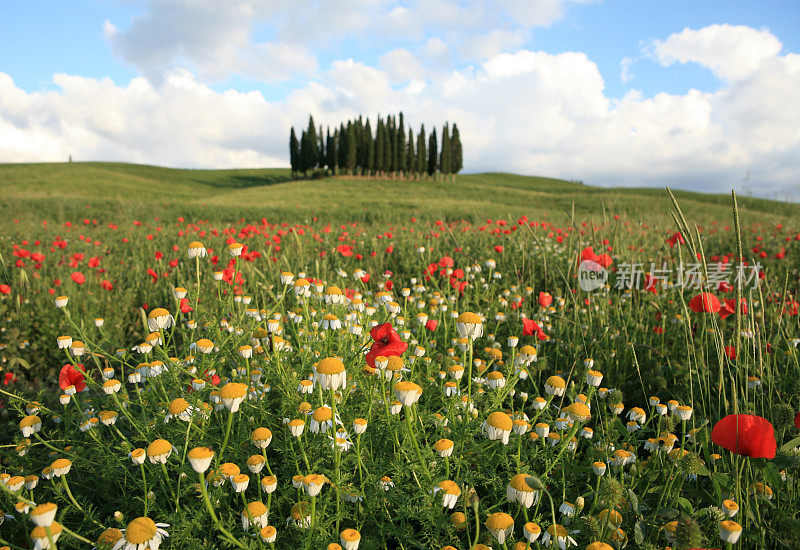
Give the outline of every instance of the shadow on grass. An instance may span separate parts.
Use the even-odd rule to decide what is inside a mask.
[[[232,174],[224,177],[213,179],[206,180],[196,178],[191,181],[217,188],[245,188],[261,186],[268,186],[291,181],[294,179],[288,174],[278,174],[255,174],[251,175],[245,174]]]

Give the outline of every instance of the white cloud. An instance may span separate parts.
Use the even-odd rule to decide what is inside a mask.
[[[398,48],[388,52],[381,57],[379,61],[379,65],[383,71],[387,74],[392,83],[402,83],[411,80],[424,80],[427,72],[424,68],[419,58],[406,49]]]
[[[623,82],[628,82],[634,78],[630,71],[631,66],[635,63],[635,59],[628,57],[624,57],[620,63],[620,80]]]
[[[510,30],[495,29],[488,32],[470,37],[464,48],[464,52],[468,59],[474,59],[483,60],[505,51],[516,50],[526,43],[529,37],[527,32],[519,30],[510,31]]]
[[[691,62],[697,63],[710,69],[720,78],[730,81],[744,78],[759,68],[764,60],[778,55],[782,48],[781,42],[766,29],[757,30],[743,25],[715,24],[696,30],[686,28],[681,32],[670,35],[666,40],[652,42],[651,55],[664,66],[669,66],[677,62],[683,64]]]
[[[142,12],[127,22],[104,22],[103,33],[114,53],[154,83],[173,70],[183,68],[191,70],[204,81],[222,81],[232,74],[271,82],[316,71],[316,58],[311,52],[327,50],[347,40],[359,42],[369,48],[377,41],[401,40],[403,49],[433,51],[433,65],[449,61],[448,52],[455,51],[466,61],[481,61],[499,52],[522,47],[531,27],[546,26],[563,17],[566,4],[594,0],[411,0],[402,5],[392,0],[148,0]],[[270,35],[269,41],[256,40],[259,35]]]
[[[352,59],[339,60],[279,101],[267,102],[259,92],[214,91],[195,74],[181,69],[166,72],[160,85],[139,76],[123,87],[111,81],[55,74],[55,91],[29,93],[16,86],[10,76],[0,73],[0,161],[62,160],[72,153],[76,160],[104,159],[199,167],[286,166],[288,158],[287,137],[290,126],[303,127],[312,112],[318,124],[335,124],[354,116],[403,111],[415,130],[424,122],[428,131],[446,120],[457,122],[463,140],[466,171],[497,170],[580,179],[592,184],[677,186],[720,191],[738,186],[747,171],[761,194],[794,187],[800,166],[800,54],[766,56],[714,92],[661,93],[649,98],[634,90],[619,100],[608,98],[598,66],[582,52],[549,53],[524,49],[492,56],[484,62],[453,70],[417,74],[417,67],[400,76],[394,62],[413,65],[414,55],[398,49],[376,68]]]
[[[560,19],[564,16],[564,6],[571,1],[578,3],[590,3],[596,0],[570,0],[566,1],[560,0],[499,0],[498,4],[505,7],[510,17],[514,18],[524,25],[529,26],[547,26]]]

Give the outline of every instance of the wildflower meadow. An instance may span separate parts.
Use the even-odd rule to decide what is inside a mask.
[[[508,207],[520,215],[485,217],[385,212],[379,219],[285,212],[282,218],[227,218],[223,206],[213,220],[174,209],[130,214],[90,208],[25,213],[21,223],[6,211],[0,247],[0,422],[0,547],[5,548],[85,548],[139,550],[165,548],[442,549],[613,548],[800,548],[800,392],[798,270],[800,235],[796,217],[764,222],[751,211],[741,216],[735,195],[720,207],[725,216],[694,218],[681,210],[681,200],[664,191],[662,223],[652,224],[612,208],[523,213],[524,203]]]

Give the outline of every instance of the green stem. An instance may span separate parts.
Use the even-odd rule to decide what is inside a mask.
[[[144,490],[144,511],[143,516],[147,518],[148,512],[148,505],[149,495],[146,476],[145,471],[144,463],[139,464],[143,480]]]
[[[234,413],[231,411],[229,414],[222,446],[219,454],[217,454],[217,466],[219,463],[219,461],[224,453],[227,445],[232,425],[233,417]]]
[[[240,542],[226,529],[222,526],[211,504],[206,487],[206,481],[203,474],[199,472],[199,480],[204,503],[217,528],[229,542],[244,550],[248,548]]]

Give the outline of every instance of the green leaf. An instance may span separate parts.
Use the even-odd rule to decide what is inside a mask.
[[[676,500],[676,504],[688,514],[692,515],[694,512],[693,508],[691,504],[686,498],[682,497],[678,497]]]
[[[20,357],[15,357],[10,360],[9,365],[11,367],[18,365],[22,367],[27,370],[31,370],[31,366],[30,363],[26,360]]]
[[[639,512],[639,500],[637,496],[633,490],[632,489],[628,489],[630,503],[631,507],[636,514],[640,513]]]
[[[637,521],[634,528],[634,539],[637,545],[640,546],[643,544],[645,538],[641,522]]]
[[[139,309],[138,307],[142,319],[144,331],[145,334],[149,334],[149,328],[147,318],[147,314],[145,310],[141,307]]]
[[[789,441],[780,448],[781,451],[788,451],[795,448],[796,447],[800,446],[800,437],[797,437]]]
[[[731,478],[729,474],[721,473],[715,473],[712,477],[716,482],[720,484],[720,486],[727,489],[731,487],[732,482]]]

